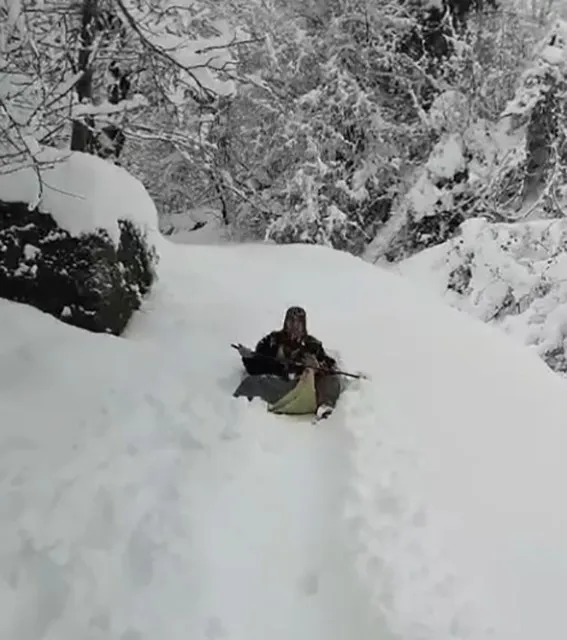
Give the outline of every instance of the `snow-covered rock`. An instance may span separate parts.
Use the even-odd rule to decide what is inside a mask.
[[[125,171],[99,158],[78,152],[68,153],[45,149],[39,157],[38,167],[23,167],[0,176],[0,295],[11,300],[30,304],[71,324],[96,332],[121,333],[153,282],[157,253],[153,244],[157,227],[157,215],[154,205],[142,184]]]

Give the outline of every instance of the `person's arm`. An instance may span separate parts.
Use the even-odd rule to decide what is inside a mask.
[[[277,349],[278,345],[275,333],[272,332],[261,339],[256,346],[255,351],[249,355],[247,354],[242,356],[243,364],[247,372],[251,375],[272,374],[277,375],[281,375],[285,374],[285,368],[281,363],[276,360]]]
[[[327,354],[322,344],[318,339],[312,338],[310,346],[310,352],[316,359],[320,367],[323,369],[331,371],[335,370],[337,365],[336,360]]]

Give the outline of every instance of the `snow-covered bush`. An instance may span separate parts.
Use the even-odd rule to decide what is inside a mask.
[[[380,207],[392,179],[380,154],[380,144],[383,140],[380,134],[381,119],[378,108],[365,89],[352,75],[340,69],[333,57],[323,68],[323,77],[320,86],[299,99],[294,119],[288,121],[288,135],[295,143],[295,153],[303,159],[293,169],[279,192],[272,190],[273,203],[277,203],[267,221],[266,237],[277,242],[307,242],[326,245],[359,253],[364,249],[369,235],[374,233],[381,221]]]
[[[493,167],[508,150],[493,123],[510,98],[537,29],[495,12],[484,29],[481,19],[471,18],[468,28],[443,29],[442,37],[452,42],[443,56],[424,50],[419,58],[411,57],[407,39],[428,31],[420,22],[420,9],[413,13],[393,3],[371,5],[355,2],[311,2],[300,10],[293,2],[270,21],[259,18],[249,29],[265,36],[266,48],[243,61],[256,71],[256,82],[244,87],[231,103],[223,131],[218,175],[220,188],[227,194],[227,221],[248,236],[253,235],[281,242],[307,242],[327,244],[356,253],[371,253],[380,244],[381,256],[393,260],[449,238],[465,218],[487,212],[484,180],[493,180]],[[489,55],[489,46],[496,43],[498,51]]]
[[[537,221],[521,223],[490,223],[482,219],[472,219],[463,224],[462,235],[441,245],[420,253],[399,265],[400,271],[410,277],[433,282],[435,289],[452,305],[486,322],[494,324],[536,350],[553,370],[567,373],[567,223],[566,219]]]
[[[417,170],[415,182],[410,190],[397,200],[387,225],[380,230],[373,243],[368,246],[365,253],[366,257],[374,260],[384,257],[389,260],[398,260],[414,251],[416,247],[425,248],[443,242],[457,230],[464,219],[461,203],[469,197],[467,149],[463,137],[457,133],[448,133],[443,135],[432,151],[426,163]]]
[[[144,187],[124,170],[93,156],[77,152],[65,154],[44,148],[39,156],[43,167],[38,173],[28,167],[0,177],[0,295],[11,300],[30,304],[68,323],[93,331],[120,334],[150,288],[155,277],[157,218],[156,210]]]
[[[461,226],[461,233],[446,243],[423,252],[400,264],[400,269],[415,278],[433,278],[437,289],[450,304],[502,329],[536,350],[554,370],[567,374],[567,261],[567,224],[564,218],[566,170],[565,132],[567,121],[564,96],[567,90],[567,22],[557,20],[536,48],[533,58],[521,76],[514,95],[507,103],[497,121],[485,121],[483,133],[479,135],[479,119],[464,130],[465,134],[457,134],[464,144],[468,175],[464,187],[475,186],[464,218],[482,215],[483,219],[470,219]],[[440,195],[431,188],[431,176],[426,171],[422,183],[429,187],[420,193],[422,205],[427,194],[433,204],[428,210],[438,207]]]
[[[526,100],[527,87],[534,87],[534,77],[561,79],[563,75],[562,65],[548,62],[552,57],[547,46],[540,47],[518,84],[517,79],[521,58],[511,59],[510,52],[525,52],[518,40],[502,26],[507,38],[502,44],[507,56],[500,51],[496,60],[504,65],[498,69],[486,54],[486,42],[468,32],[461,41],[462,47],[447,63],[446,75],[452,78],[453,88],[444,91],[436,97],[426,115],[429,126],[436,140],[425,163],[414,170],[395,202],[390,220],[377,234],[365,253],[366,259],[396,261],[423,249],[443,242],[454,235],[463,221],[471,217],[486,216],[493,220],[509,220],[518,217],[513,198],[519,194],[523,202],[534,190],[529,185],[541,179],[543,169],[538,172],[537,167],[547,162],[541,156],[550,146],[550,131],[557,126],[558,110],[554,105],[558,95],[555,85],[538,83],[531,100]],[[544,42],[556,42],[554,51],[557,59],[562,58],[556,35],[564,27],[558,22]],[[517,121],[511,117],[515,110],[524,115]],[[537,31],[533,29],[527,33],[532,41]],[[493,91],[497,78],[503,85]],[[512,81],[517,85],[514,95]]]
[[[500,125],[507,134],[517,136],[517,146],[499,167],[499,178],[493,182],[494,197],[500,207],[510,210],[519,218],[562,215],[562,188],[565,181],[567,156],[565,131],[567,124],[567,112],[564,99],[567,88],[567,22],[558,20],[539,44],[532,62],[523,74],[514,98],[508,103],[501,116]]]
[[[385,12],[378,6],[338,2],[329,4],[311,3],[304,9],[295,6],[280,8],[277,17],[248,27],[265,35],[266,46],[262,53],[256,52],[243,62],[256,72],[256,82],[243,87],[230,106],[229,126],[225,126],[219,173],[221,188],[232,195],[235,207],[229,210],[229,221],[242,233],[279,242],[303,242],[327,244],[359,254],[388,215],[400,173],[407,164],[423,157],[427,133],[421,126],[411,99],[411,86],[399,82],[395,90],[391,77],[396,65],[389,52],[397,37],[391,20],[384,24]],[[366,17],[372,37],[363,34]],[[403,118],[413,113],[413,122]],[[404,117],[399,114],[403,104]]]

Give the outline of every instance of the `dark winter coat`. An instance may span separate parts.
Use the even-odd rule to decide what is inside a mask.
[[[304,359],[308,354],[316,358],[319,366],[324,369],[333,370],[336,366],[336,361],[326,353],[321,342],[310,335],[306,335],[299,343],[291,341],[285,331],[279,330],[272,332],[261,339],[258,343],[252,356],[242,358],[244,366],[250,375],[271,374],[287,378],[290,374],[299,375],[305,370]],[[284,361],[290,361],[297,364],[289,364]]]

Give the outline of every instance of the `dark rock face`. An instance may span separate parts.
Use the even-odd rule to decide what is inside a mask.
[[[0,296],[17,302],[30,304],[72,325],[99,333],[121,334],[135,310],[139,308],[144,294],[148,292],[155,278],[156,253],[133,223],[119,220],[120,242],[117,248],[106,231],[74,237],[58,226],[51,215],[42,213],[37,208],[29,212],[27,204],[19,202],[6,203],[0,200]]]

